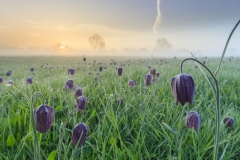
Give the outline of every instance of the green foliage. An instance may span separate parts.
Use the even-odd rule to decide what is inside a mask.
[[[215,120],[215,107],[214,94],[211,88],[198,68],[194,68],[195,62],[187,62],[184,66],[183,72],[191,74],[195,82],[196,92],[193,105],[176,106],[171,91],[170,81],[179,71],[179,65],[182,59],[158,59],[133,59],[129,62],[127,58],[111,58],[116,61],[117,65],[110,65],[111,57],[88,57],[86,63],[79,57],[0,57],[0,76],[4,78],[4,84],[0,84],[0,114],[1,118],[0,129],[0,159],[34,159],[33,134],[30,124],[30,104],[21,91],[29,97],[35,92],[43,93],[46,105],[52,106],[55,110],[54,121],[50,130],[45,134],[37,133],[42,159],[57,159],[59,153],[62,160],[71,158],[76,159],[161,159],[213,159]],[[239,72],[240,67],[239,58],[224,58],[220,74],[218,75],[221,97],[221,115],[220,136],[219,157],[223,155],[223,159],[239,159],[240,155],[239,115],[240,107]],[[83,94],[87,99],[87,104],[84,112],[83,121],[89,128],[88,137],[82,147],[73,154],[75,147],[71,141],[71,133],[75,125],[81,122],[81,114],[76,111],[69,116],[66,124],[61,129],[61,124],[66,121],[66,116],[73,110],[76,99],[73,91],[67,91],[62,88],[68,79],[72,79],[76,85],[83,89]],[[185,117],[188,111],[197,111],[202,119],[199,131],[188,130],[185,126]],[[160,72],[160,77],[149,87],[145,87],[143,77],[148,71],[148,65]],[[214,72],[220,59],[199,57],[200,61],[206,60],[206,66]],[[224,127],[222,120],[226,115],[234,118],[234,127],[230,129]],[[42,102],[41,98],[34,98],[34,108],[38,107]],[[119,78],[116,69],[122,63],[123,75]],[[13,80],[15,85],[21,92],[6,84],[9,79]],[[135,88],[128,88],[127,83],[130,78],[135,82]],[[67,74],[67,68],[75,68],[76,72],[73,76]],[[25,81],[28,76],[33,78],[33,85],[26,85]],[[12,70],[12,77],[5,77],[5,71]],[[103,71],[97,76],[99,66],[103,66]],[[31,66],[35,68],[34,75],[29,71]],[[115,102],[122,98],[122,103]],[[62,140],[60,144],[59,139],[61,135]],[[62,145],[60,154],[58,149]],[[97,82],[93,79],[97,77]]]

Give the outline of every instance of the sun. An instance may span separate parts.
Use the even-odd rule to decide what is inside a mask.
[[[62,45],[61,44],[60,49],[64,49],[66,47]]]

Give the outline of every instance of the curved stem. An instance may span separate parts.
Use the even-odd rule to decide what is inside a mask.
[[[40,156],[40,147],[38,141],[36,129],[35,125],[34,116],[34,99],[33,99],[35,95],[39,94],[42,98],[42,103],[44,106],[44,99],[43,95],[39,92],[36,92],[32,95],[31,100],[31,107],[30,111],[31,119],[32,127],[34,135],[34,159],[36,160],[41,159]]]
[[[228,44],[232,36],[232,35],[239,24],[240,22],[240,20],[239,20],[231,32],[226,43],[224,50],[222,54],[222,55],[219,65],[216,70],[215,74],[215,78],[216,77],[220,69],[223,59],[225,55],[226,49],[227,51]]]
[[[182,68],[183,62],[188,60],[192,60],[200,64],[207,70],[214,80],[216,87],[216,96],[215,94],[216,102],[216,119],[215,123],[216,125],[215,134],[214,151],[214,160],[217,160],[218,154],[219,141],[219,137],[220,121],[220,98],[219,87],[218,82],[216,78],[213,74],[204,64],[197,60],[192,58],[186,58],[188,59],[184,59],[181,63],[181,68],[180,66],[181,72],[182,74]]]

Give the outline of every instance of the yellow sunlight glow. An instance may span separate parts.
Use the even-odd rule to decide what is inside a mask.
[[[60,49],[64,49],[66,47],[62,45],[61,44]]]

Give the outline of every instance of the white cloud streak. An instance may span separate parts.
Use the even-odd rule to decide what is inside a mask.
[[[153,31],[156,36],[158,33],[159,28],[161,21],[161,16],[162,18],[160,8],[160,1],[162,0],[157,0],[157,12],[158,14],[156,18],[155,22],[153,26]]]

